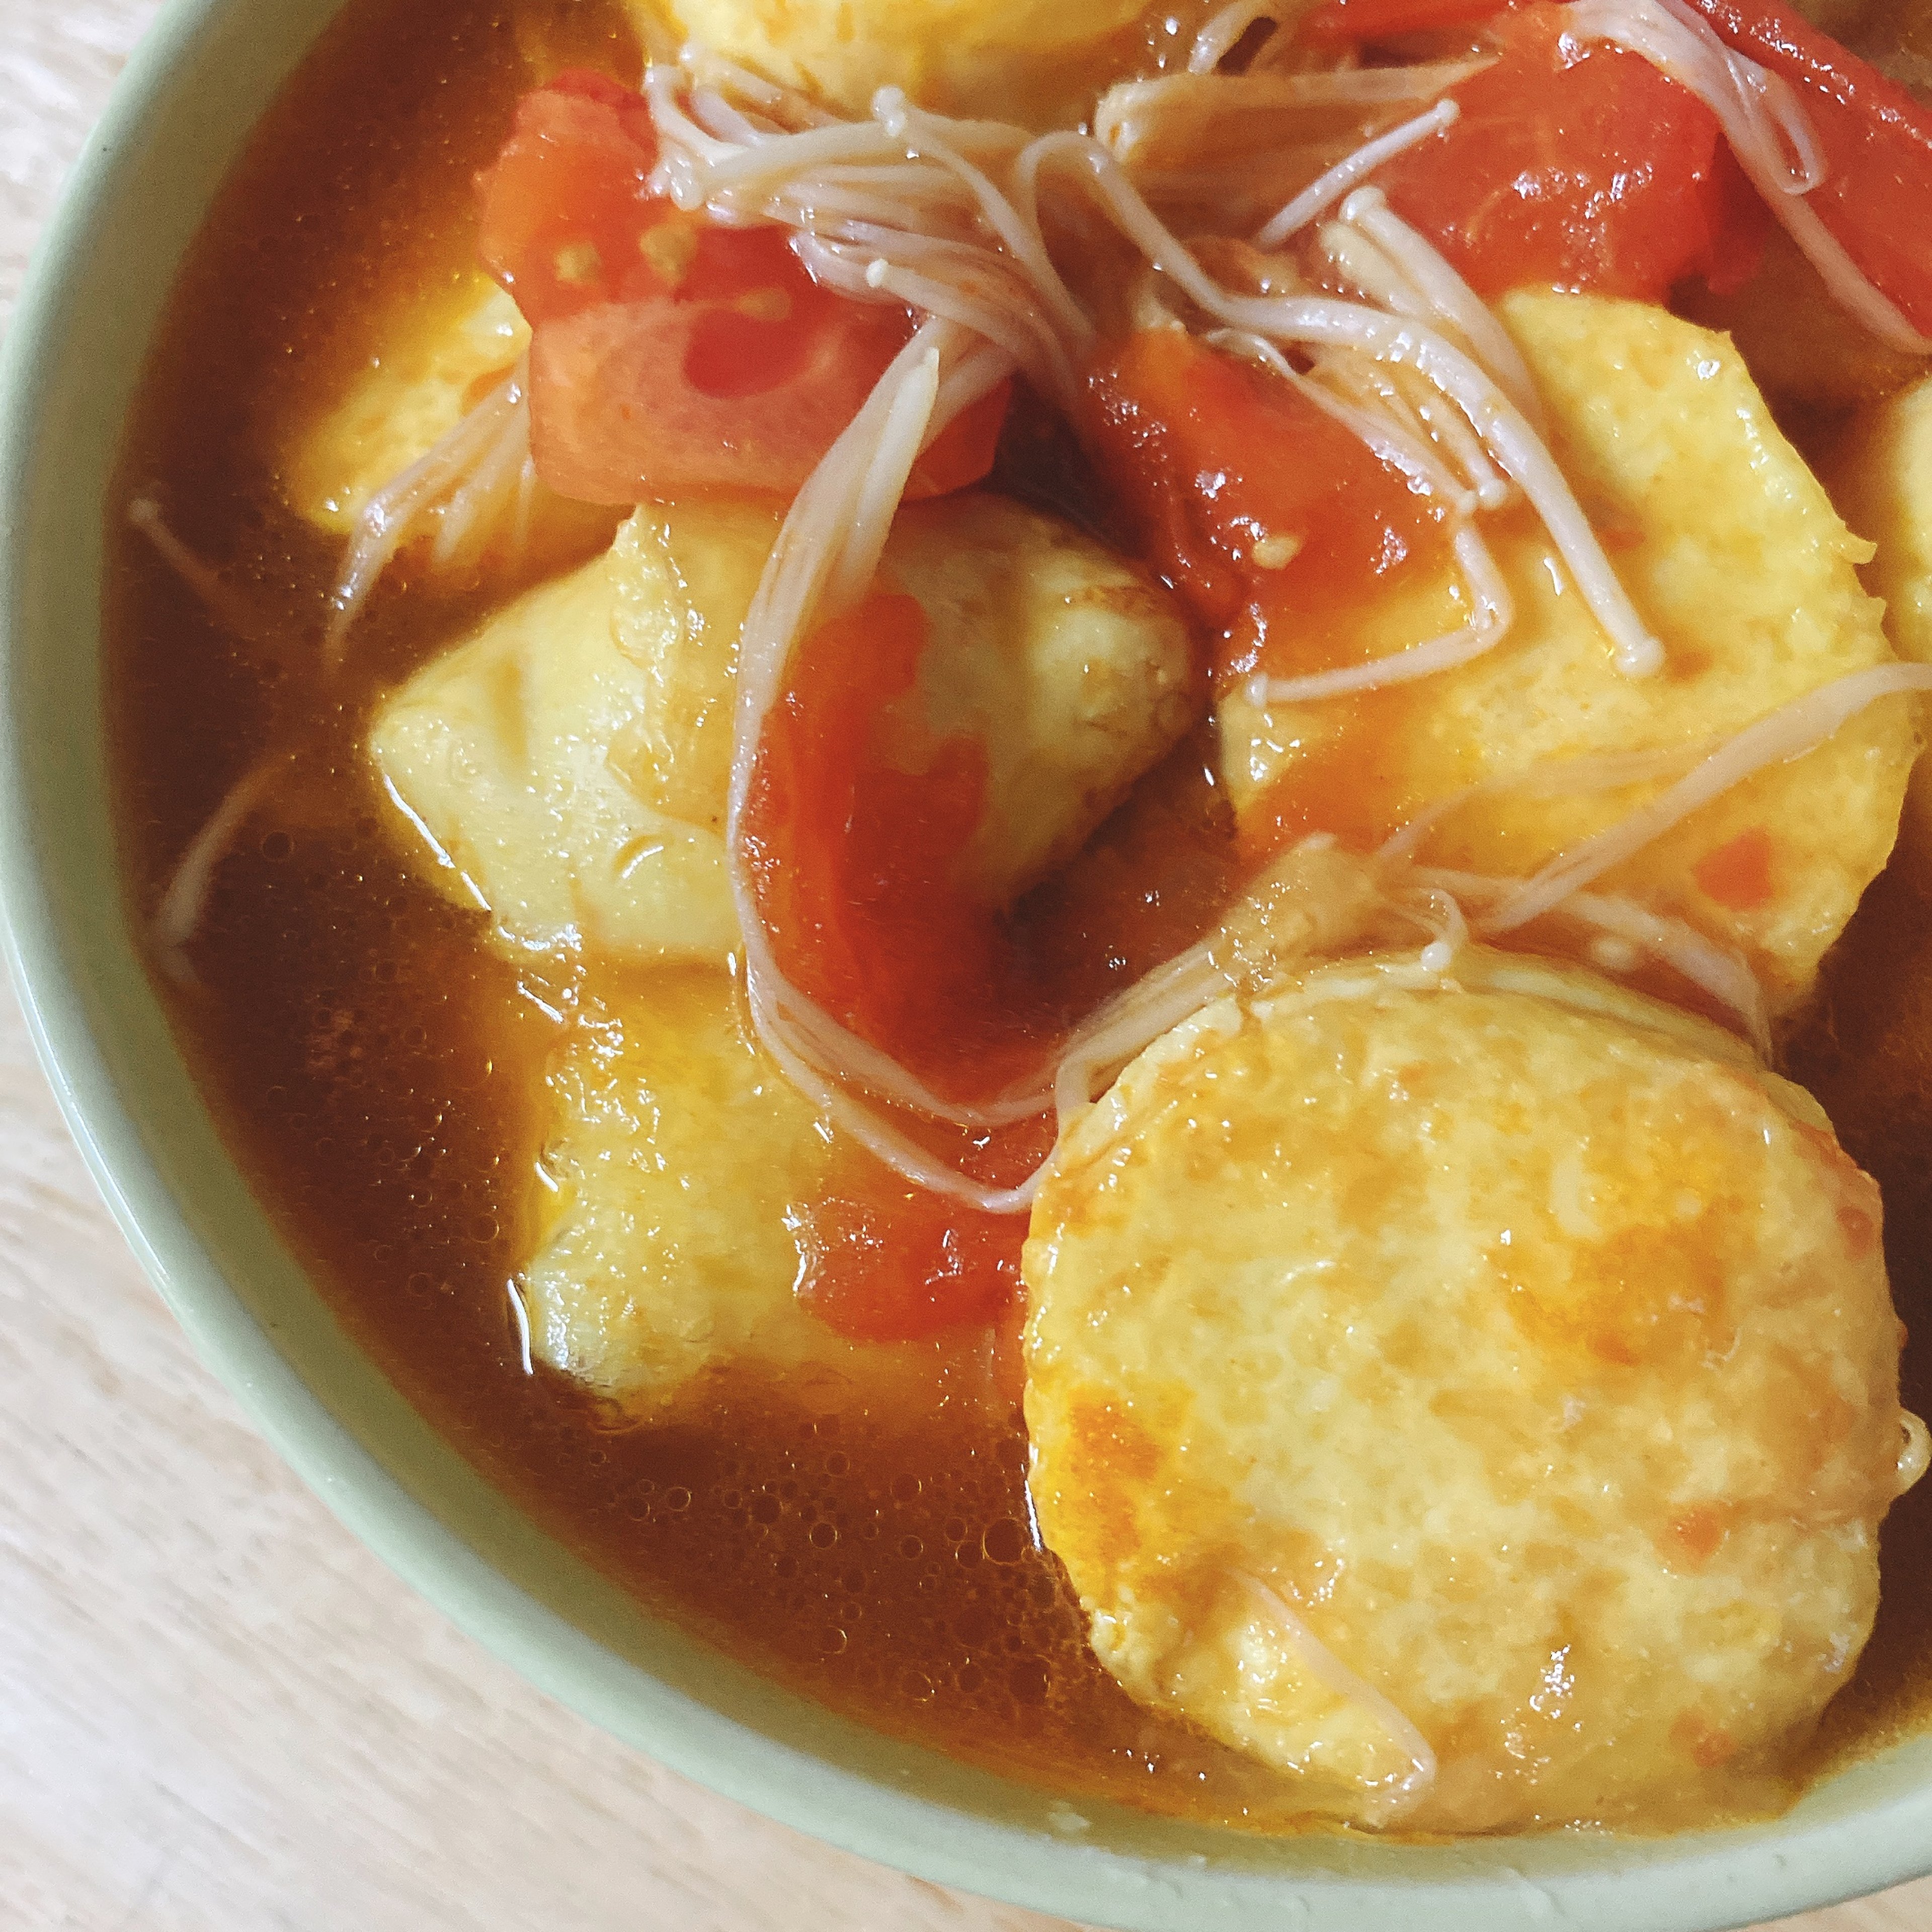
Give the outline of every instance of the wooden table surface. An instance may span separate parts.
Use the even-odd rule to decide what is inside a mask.
[[[405,1590],[276,1460],[194,1356],[115,1231],[61,1124],[10,991],[0,983],[0,1932],[1052,1932],[1060,1922],[944,1892],[814,1844],[676,1778],[542,1697]],[[0,0],[0,328],[4,327],[34,235],[154,0]],[[1932,1880],[1788,1924],[1813,1932],[1932,1932]]]

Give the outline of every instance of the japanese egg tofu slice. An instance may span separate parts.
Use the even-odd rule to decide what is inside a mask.
[[[1668,654],[1660,673],[1625,676],[1540,529],[1527,514],[1484,520],[1515,605],[1514,626],[1498,647],[1460,668],[1382,692],[1257,711],[1238,690],[1223,695],[1219,713],[1224,770],[1246,833],[1259,844],[1323,828],[1366,844],[1464,789],[1607,753],[1711,745],[1834,677],[1892,659],[1877,604],[1862,590],[1856,567],[1870,556],[1779,430],[1730,340],[1646,304],[1569,295],[1517,293],[1499,307],[1542,394],[1551,446],[1625,586]],[[1604,878],[1602,890],[1629,892],[1742,950],[1778,1010],[1796,1003],[1891,848],[1916,740],[1912,705],[1892,699],[1871,706],[1808,756],[1762,770]],[[1522,875],[1632,811],[1667,781],[1558,796],[1496,790],[1450,814],[1424,848],[1432,862],[1492,874]],[[1467,621],[1466,604],[1408,596],[1362,614],[1361,655],[1371,658]]]
[[[738,635],[778,525],[778,512],[764,504],[722,499],[639,508],[607,556],[521,598],[407,682],[380,707],[370,734],[371,754],[404,841],[430,878],[458,900],[487,908],[502,947],[722,961],[738,938],[723,855]],[[988,808],[966,866],[989,903],[1004,902],[1071,854],[1130,787],[1187,728],[1202,707],[1186,632],[1161,587],[1066,524],[992,495],[976,494],[904,511],[886,550],[882,580],[918,599],[930,626],[919,677],[924,718],[907,724],[913,737],[978,735],[988,748]]]
[[[1155,8],[1144,0],[1088,0],[1072,7],[1050,0],[630,0],[644,42],[668,51],[685,38],[853,116],[865,116],[880,86],[900,86],[916,104],[951,113],[988,116],[1041,127],[1074,122],[1109,82],[1150,64],[1155,47],[1178,44],[1182,52],[1210,8],[1199,0]]]
[[[934,1366],[984,1380],[988,1358],[982,1333],[893,1344],[847,1340],[804,1309],[793,1291],[800,1267],[795,1212],[820,1198],[835,1180],[842,1154],[837,1135],[744,1033],[723,972],[690,968],[635,976],[577,1024],[549,1069],[544,1096],[550,1118],[531,1204],[537,1244],[522,1276],[534,1354],[630,1414],[653,1415],[734,1364],[782,1377],[800,1398],[821,1408],[887,1408],[909,1400],[931,1403]]]
[[[1879,1519],[1923,1460],[1924,1430],[1900,1417],[1898,1335],[1879,1245],[1879,1198],[1804,1093],[1760,1069],[1729,1036],[1574,970],[1470,951],[1445,981],[1371,959],[1324,966],[1258,1002],[1222,1000],[1150,1046],[1065,1136],[1036,1198],[1024,1260],[1030,1489],[1041,1530],[1079,1592],[1096,1654],[1137,1701],[1180,1718],[1294,1779],[1309,1811],[1364,1823],[1457,1832],[1577,1819],[1666,1824],[1680,1802],[1756,1801],[1853,1666],[1876,1610]]]
[[[494,386],[512,374],[530,340],[530,330],[510,297],[480,270],[465,269],[426,296],[395,298],[370,314],[358,310],[346,325],[356,332],[358,351],[343,379],[272,424],[269,436],[284,498],[296,514],[328,536],[347,537],[376,493],[423,458]],[[577,557],[608,541],[610,512],[563,500],[538,484],[525,507],[521,560],[536,567]],[[448,560],[472,568],[500,532],[481,525]]]

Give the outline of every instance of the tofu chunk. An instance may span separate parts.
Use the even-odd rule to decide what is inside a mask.
[[[1429,1832],[1487,1831],[1584,1820],[1668,1828],[1683,1812],[1777,1802],[1779,1776],[1854,1664],[1876,1613],[1878,1523],[1902,1484],[1898,1336],[1879,1239],[1879,1191],[1838,1148],[1816,1105],[1714,1029],[1573,970],[1466,950],[1447,981],[1361,959],[1323,967],[1261,1000],[1222,1000],[1152,1046],[1064,1138],[1035,1204],[1024,1261],[1030,1490],[1042,1532],[1080,1593],[1096,1654],[1138,1702],[1184,1718],[1290,1778],[1310,1814]]]
[[[1499,647],[1457,670],[1360,697],[1258,710],[1234,691],[1219,710],[1224,771],[1246,835],[1263,847],[1320,828],[1370,844],[1427,808],[1472,787],[1597,754],[1712,744],[1834,677],[1893,658],[1877,604],[1861,587],[1856,569],[1871,556],[1775,425],[1741,359],[1726,340],[1648,305],[1574,296],[1517,293],[1500,308],[1543,393],[1552,447],[1626,588],[1668,653],[1665,668],[1646,678],[1624,675],[1539,526],[1524,512],[1484,521],[1516,607],[1514,628]],[[1892,848],[1917,736],[1911,704],[1890,699],[1870,708],[1808,757],[1761,771],[1605,878],[1604,890],[1628,892],[1739,948],[1757,970],[1775,1010],[1796,1004]],[[1633,810],[1660,784],[1553,796],[1496,792],[1446,818],[1424,848],[1432,861],[1478,872],[1521,875]],[[1462,622],[1445,586],[1433,602],[1364,611],[1364,656],[1377,655]]]
[[[274,424],[270,436],[283,495],[293,512],[322,532],[346,538],[376,493],[424,457],[489,392],[514,371],[531,334],[512,298],[480,271],[465,270],[429,297],[404,302],[355,325],[367,332],[369,347],[345,382],[323,393],[317,404]],[[514,538],[484,518],[445,560],[456,568],[473,569],[485,562],[526,572],[554,568],[608,544],[613,517],[610,510],[566,501],[538,482],[530,490]],[[444,514],[440,506],[430,512],[424,530],[434,535]]]
[[[646,44],[691,40],[855,116],[866,115],[879,87],[898,86],[917,104],[947,112],[993,116],[1041,128],[1073,121],[1110,81],[1150,65],[1153,23],[1178,14],[1171,34],[1191,33],[1210,9],[1193,0],[1156,10],[1144,0],[1088,0],[1078,8],[1056,7],[1043,0],[629,0]]]
[[[404,686],[382,707],[370,735],[373,758],[439,884],[488,908],[500,943],[511,948],[596,951],[635,958],[722,958],[736,940],[723,850],[739,633],[778,524],[767,506],[720,499],[639,508],[608,556],[520,601]],[[994,496],[969,496],[908,509],[887,546],[884,580],[920,600],[930,623],[920,679],[925,733],[976,734],[988,747],[988,808],[967,862],[989,903],[1004,902],[1071,854],[1130,787],[1189,727],[1201,705],[1186,634],[1160,588],[1067,526]]]
[[[848,1341],[806,1310],[793,1293],[801,1262],[794,1212],[824,1196],[842,1156],[835,1133],[741,1030],[724,974],[688,968],[644,977],[574,1029],[546,1081],[550,1121],[534,1205],[539,1244],[523,1276],[535,1354],[614,1405],[639,1416],[659,1413],[682,1393],[736,1366],[779,1378],[812,1406],[822,1409],[930,1400],[934,1376],[948,1367],[983,1382],[988,1358],[983,1333],[894,1344]]]
[[[649,959],[667,955],[722,960],[738,937],[719,832],[662,810],[631,784],[610,750],[638,722],[648,700],[644,672],[616,644],[617,589],[612,567],[602,557],[518,599],[470,639],[421,670],[380,707],[370,733],[370,756],[406,850],[429,880],[451,897],[487,912],[494,943],[509,954],[566,952]]]
[[[375,491],[415,462],[456,424],[479,394],[512,370],[530,340],[530,331],[511,297],[480,271],[468,272],[438,298],[387,318],[376,327],[376,346],[349,383],[314,419],[297,426],[281,453],[284,493],[297,514],[325,531],[346,536]]]

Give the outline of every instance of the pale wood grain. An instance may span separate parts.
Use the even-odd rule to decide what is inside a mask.
[[[0,986],[0,1932],[520,1932],[533,1927],[614,1932],[1054,1932],[1058,1922],[941,1891],[812,1844],[685,1784],[547,1701],[402,1588],[282,1468],[193,1356],[108,1220],[33,1064],[17,1005]],[[32,239],[154,0],[0,0],[0,325],[10,310]],[[1932,1932],[1931,1881],[1788,1924],[1813,1932]]]

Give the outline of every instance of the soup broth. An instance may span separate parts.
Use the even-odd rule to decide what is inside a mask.
[[[418,577],[407,555],[362,620],[344,668],[330,671],[321,645],[338,549],[285,508],[263,425],[316,411],[373,352],[364,318],[440,300],[475,254],[472,176],[495,155],[518,94],[562,67],[597,67],[634,85],[640,56],[622,18],[592,4],[352,0],[256,134],[184,268],[126,444],[123,495],[158,504],[179,542],[220,570],[221,598],[212,605],[116,514],[107,634],[109,710],[130,916],[149,920],[185,850],[241,778],[266,760],[273,801],[248,822],[216,872],[194,940],[191,983],[162,980],[176,1030],[237,1160],[344,1324],[448,1438],[532,1518],[664,1613],[780,1679],[870,1724],[1055,1790],[1247,1828],[1298,1828],[1291,1794],[1247,1759],[1132,1702],[1090,1652],[1078,1598],[1034,1532],[1024,1480],[1028,1444],[1009,1346],[992,1334],[935,1356],[932,1398],[915,1422],[854,1413],[809,1375],[785,1382],[748,1369],[708,1379],[648,1425],[626,1421],[525,1353],[506,1289],[531,1250],[529,1177],[541,1151],[542,1070],[560,1036],[556,988],[483,947],[478,921],[406,870],[381,820],[363,746],[376,700],[503,599],[502,576]],[[1892,1293],[1907,1328],[1903,1400],[1922,1414],[1932,1395],[1932,865],[1910,837],[1828,962],[1823,992],[1783,1047],[1782,1064],[1822,1099],[1849,1152],[1882,1184]],[[1086,1005],[1209,928],[1239,875],[1233,833],[1192,740],[1022,917],[1059,999]],[[1932,1484],[1903,1498],[1885,1523],[1879,1624],[1854,1680],[1828,1710],[1815,1764],[1838,1766],[1923,1722],[1932,1688]],[[1115,513],[1058,446],[1010,434],[994,484],[1109,526]],[[616,513],[584,531],[582,555],[606,541]],[[1145,860],[1168,853],[1172,877],[1148,887]],[[1775,1802],[1742,1779],[1738,1809]]]

